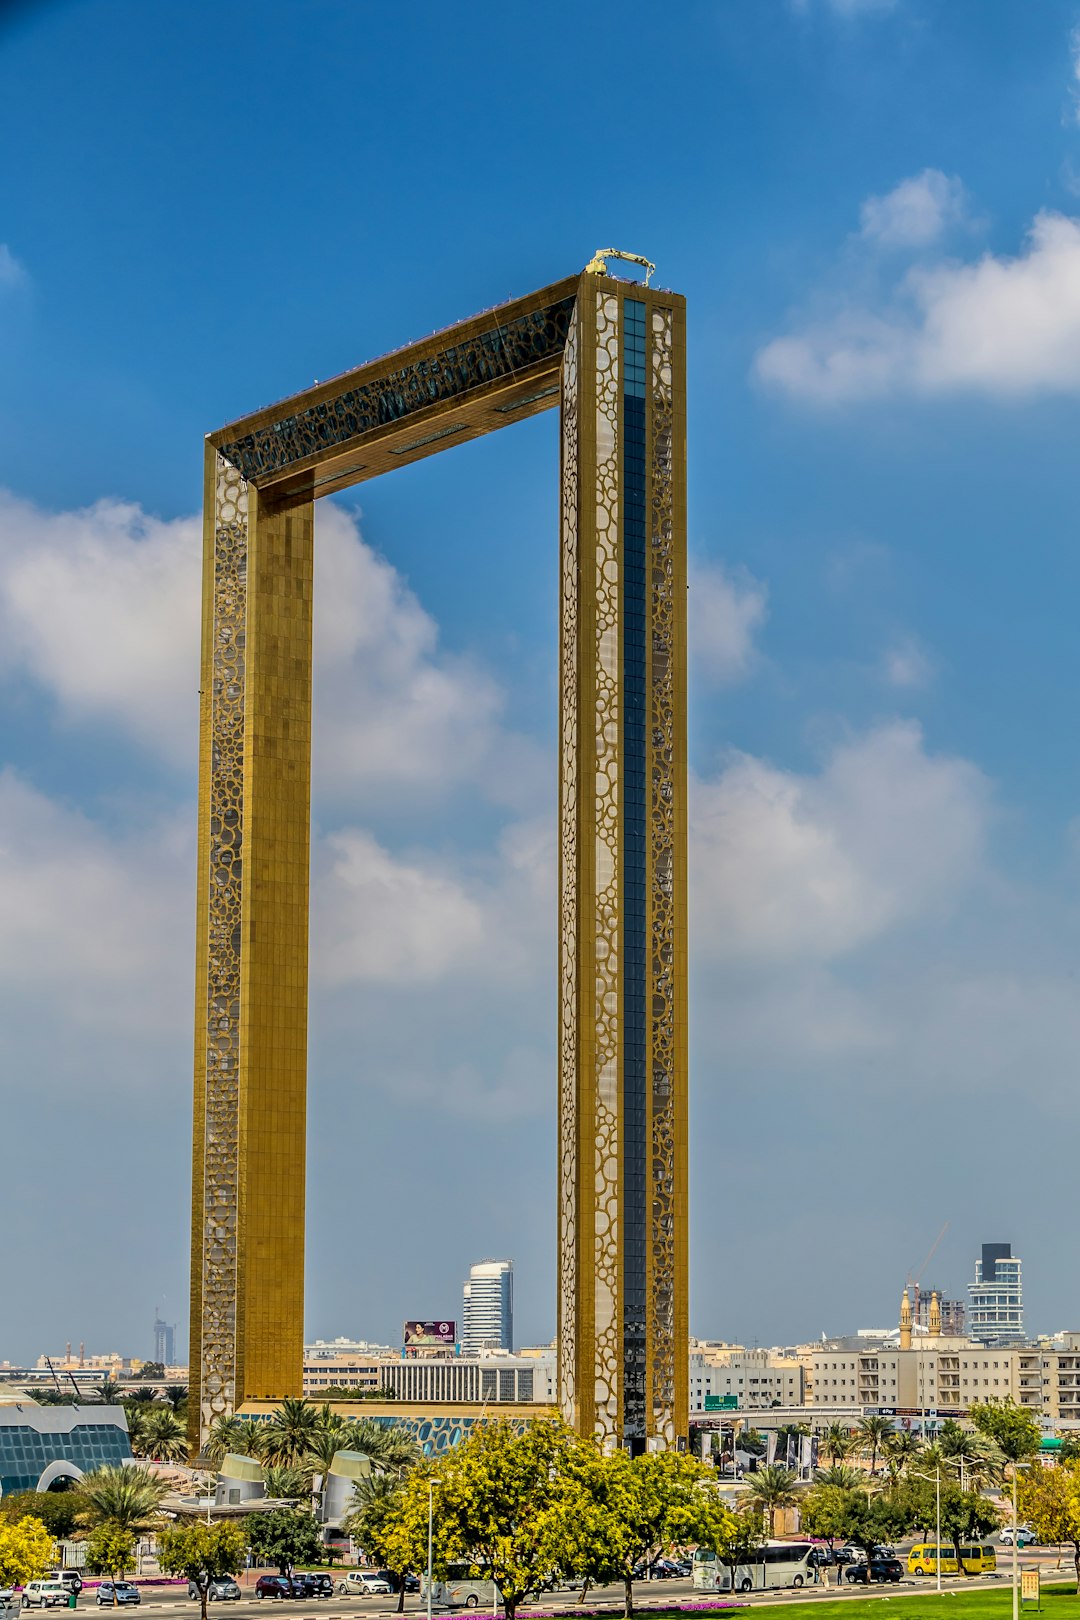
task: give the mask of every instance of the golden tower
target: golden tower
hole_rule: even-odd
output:
[[[899,1349],[904,1350],[910,1350],[912,1342],[912,1326],[913,1316],[910,1298],[906,1285],[902,1296],[899,1325]]]
[[[219,430],[206,440],[192,1229],[191,1440],[198,1451],[211,1421],[250,1400],[299,1395],[302,1385],[313,500],[560,404],[561,409],[559,867],[559,1405],[577,1429],[632,1448],[675,1446],[688,1429],[686,1098],[685,306],[681,296],[610,276],[600,255],[585,272],[474,318]]]

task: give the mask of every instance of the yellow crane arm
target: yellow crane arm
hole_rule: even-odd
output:
[[[585,273],[597,275],[608,275],[607,259],[614,258],[640,266],[646,270],[645,285],[648,286],[650,279],[656,268],[655,264],[643,256],[612,248],[604,248],[597,251],[585,268]]]

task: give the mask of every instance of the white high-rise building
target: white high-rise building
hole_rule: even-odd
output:
[[[472,1266],[463,1290],[463,1314],[460,1337],[462,1354],[466,1356],[479,1354],[486,1349],[513,1352],[513,1262],[509,1260],[485,1260]]]
[[[975,1281],[968,1285],[970,1300],[968,1330],[971,1338],[985,1345],[999,1345],[1022,1340],[1024,1332],[1020,1257],[1012,1256],[1010,1243],[983,1243],[981,1260],[976,1261]]]

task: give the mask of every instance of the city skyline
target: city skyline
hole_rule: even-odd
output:
[[[0,127],[21,160],[0,216],[0,1053],[9,1084],[4,1127],[32,1148],[9,1165],[9,1197],[36,1216],[37,1241],[4,1254],[14,1356],[80,1337],[143,1345],[154,1298],[185,1298],[197,702],[199,439],[206,427],[583,265],[604,242],[646,253],[687,299],[689,347],[691,1030],[691,1328],[778,1344],[832,1327],[821,1274],[860,1277],[852,1327],[893,1319],[896,1287],[951,1219],[931,1277],[962,1299],[980,1243],[1004,1232],[1023,1257],[1027,1327],[1056,1330],[1080,1278],[1058,1249],[1080,1005],[1070,967],[1080,902],[1076,841],[1074,452],[1080,384],[1073,290],[1080,247],[1075,10],[1064,4],[739,0],[662,20],[632,4],[615,39],[599,15],[557,2],[550,35],[578,42],[558,66],[522,51],[519,19],[484,3],[467,35],[436,5],[360,18],[335,2],[303,24],[281,3],[245,11],[245,74],[204,46],[217,12],[199,0],[145,28],[131,0],[6,9]],[[457,1281],[477,1253],[515,1255],[519,1337],[550,1338],[555,1307],[554,919],[557,551],[552,535],[558,430],[549,416],[321,507],[316,609],[311,1107],[326,1124],[309,1152],[308,1332],[362,1300],[380,1336],[417,1311],[454,1310]],[[303,193],[320,227],[265,247],[225,226],[220,156],[263,141],[272,115],[275,158],[252,203]],[[673,108],[667,138],[602,179],[583,160],[656,94]],[[438,140],[401,115],[425,73],[484,81],[487,96],[433,114]],[[343,1273],[340,1235],[355,1217],[358,1157],[368,1206],[395,1210],[377,1250]],[[115,1300],[85,1282],[123,1231],[125,1291]],[[325,170],[329,144],[349,150],[366,180],[342,199]],[[1017,1173],[1016,1100],[1040,1175]]]

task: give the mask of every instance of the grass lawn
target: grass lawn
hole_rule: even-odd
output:
[[[992,1589],[937,1593],[934,1588],[911,1595],[884,1595],[835,1601],[785,1602],[776,1605],[786,1620],[791,1616],[795,1620],[1010,1620],[1012,1601],[1011,1587],[1007,1582]],[[1080,1620],[1080,1602],[1076,1599],[1076,1583],[1043,1584],[1041,1598],[1042,1614],[1052,1620]],[[671,1610],[671,1620],[707,1620],[707,1611],[701,1610],[691,1617]],[[1031,1605],[1021,1610],[1021,1616],[1034,1616],[1039,1612]],[[663,1620],[663,1612],[650,1611],[648,1620]],[[731,1607],[726,1610],[718,1608],[716,1613],[733,1620]],[[740,1620],[748,1614],[748,1606],[741,1611]]]

